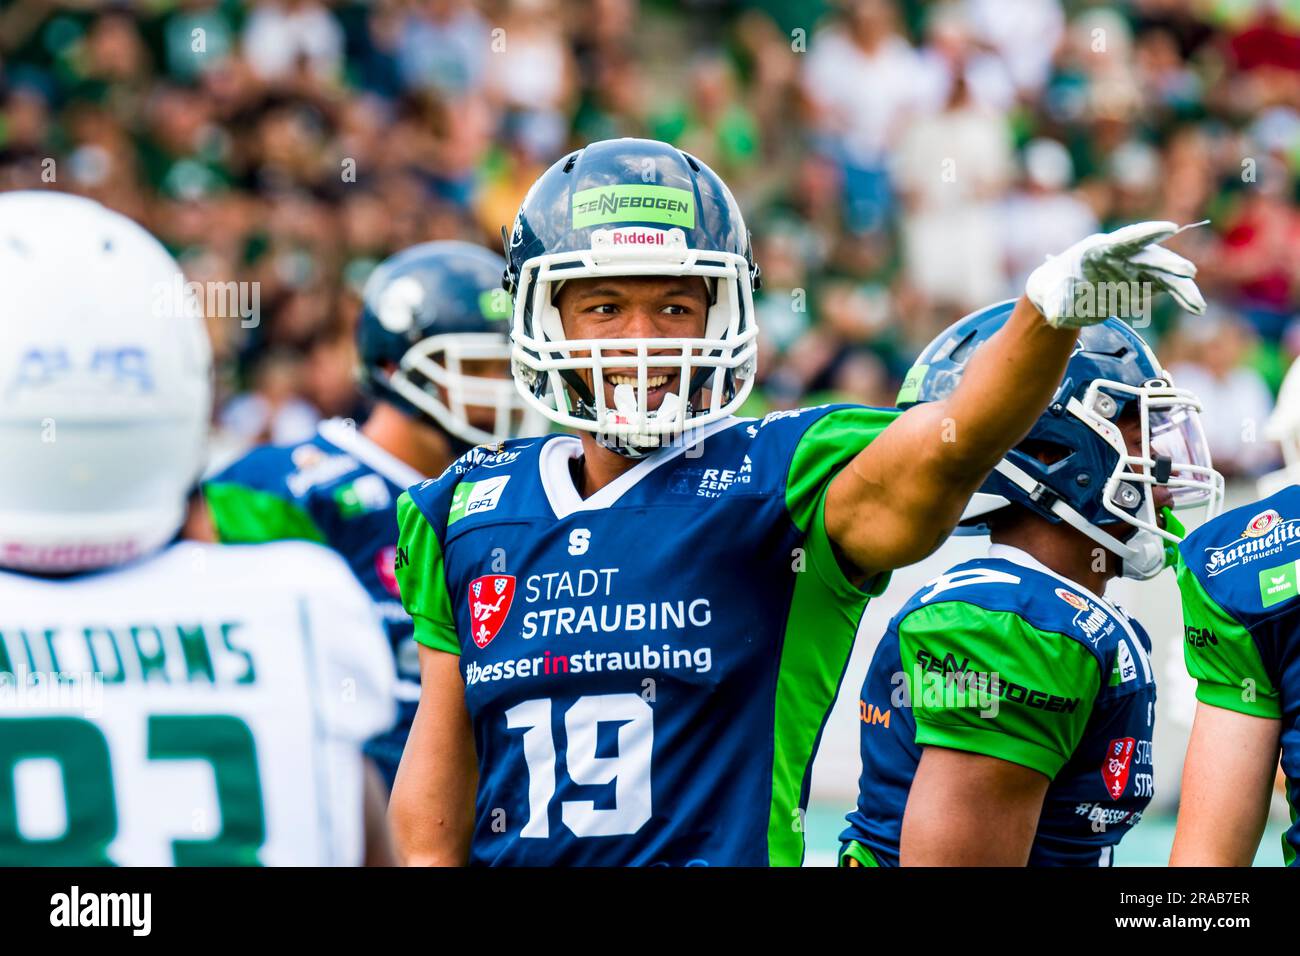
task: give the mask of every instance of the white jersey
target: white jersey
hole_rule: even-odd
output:
[[[299,541],[250,546],[182,543],[126,568],[59,582],[0,572],[0,865],[226,865],[357,865],[363,858],[363,741],[392,725],[395,676],[391,652],[367,596],[341,559],[325,548]]]

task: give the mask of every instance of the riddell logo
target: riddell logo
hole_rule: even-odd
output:
[[[488,575],[474,579],[469,586],[469,603],[471,614],[471,636],[478,648],[485,648],[500,631],[508,615],[515,591],[516,581],[514,575]]]
[[[611,229],[610,243],[615,246],[642,245],[654,245],[661,246],[665,245],[665,232],[659,230],[637,229]]]

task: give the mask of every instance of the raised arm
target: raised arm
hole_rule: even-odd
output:
[[[1028,432],[1056,390],[1077,336],[1077,329],[1053,329],[1027,298],[1022,296],[1006,325],[978,350],[956,389],[947,400],[918,405],[903,413],[837,475],[828,489],[825,510],[826,531],[845,557],[865,575],[914,563],[933,551],[953,529],[970,497],[1002,456]]]
[[[956,389],[945,399],[915,406],[904,413],[841,470],[827,490],[824,526],[843,558],[866,576],[915,562],[934,550],[953,529],[968,500],[1002,456],[1028,432],[1057,389],[1080,327],[1107,319],[1105,306],[1112,285],[1126,284],[1132,296],[1164,289],[1189,311],[1204,312],[1205,304],[1193,281],[1195,265],[1156,244],[1179,231],[1173,223],[1150,222],[1091,236],[1043,264],[1032,274],[1007,323],[976,351]]]

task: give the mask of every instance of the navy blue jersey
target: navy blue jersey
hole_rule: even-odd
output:
[[[365,749],[391,787],[418,702],[419,669],[411,619],[402,606],[393,567],[398,531],[395,503],[405,488],[422,481],[422,476],[340,420],[324,421],[312,440],[291,446],[259,446],[204,483],[203,491],[219,540],[224,543],[253,543],[289,539],[311,540],[325,545],[342,556],[374,602],[392,646],[398,674],[398,720],[393,728],[369,741]]]
[[[1050,779],[1030,856],[1029,865],[1110,865],[1114,846],[1140,819],[1153,791],[1152,740],[1156,691],[1147,633],[1117,607],[1049,570],[1022,550],[993,545],[989,557],[961,563],[916,592],[892,620],[873,657],[860,699],[862,772],[858,805],[841,837],[869,850],[868,864],[897,866],[903,814],[924,746],[937,746],[1000,758],[1039,771]]]
[[[459,656],[480,768],[471,863],[502,865],[798,865],[803,855],[803,816],[816,744],[839,685],[865,603],[885,579],[862,591],[845,578],[824,529],[822,506],[830,479],[899,414],[894,410],[826,406],[769,415],[761,421],[728,419],[692,432],[688,445],[658,450],[587,499],[578,497],[569,466],[583,446],[576,437],[558,435],[506,443],[496,455],[478,450],[401,500],[398,570],[404,601],[416,620],[416,641]]]
[[[1197,529],[1181,544],[1178,576],[1184,615],[1184,656],[1190,675],[1197,680],[1197,698],[1205,704],[1281,722],[1281,761],[1293,823],[1283,837],[1284,861],[1291,866],[1297,865],[1300,848],[1300,599],[1300,495],[1300,487],[1291,485],[1258,502],[1228,511]]]

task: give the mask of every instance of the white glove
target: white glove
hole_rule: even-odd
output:
[[[1183,309],[1198,314],[1205,313],[1206,303],[1194,281],[1197,267],[1190,261],[1157,244],[1191,226],[1180,227],[1169,221],[1148,221],[1129,225],[1110,233],[1090,235],[1055,257],[1050,257],[1029,275],[1025,293],[1053,328],[1076,328],[1102,322],[1113,313],[1115,296],[1109,292],[1103,294],[1102,284],[1126,284],[1129,288],[1126,300],[1134,311],[1143,305],[1145,284],[1170,293]]]

